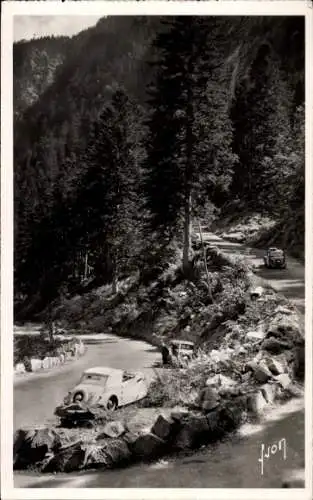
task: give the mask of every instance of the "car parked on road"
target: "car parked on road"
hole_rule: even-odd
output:
[[[168,364],[176,364],[180,362],[178,361],[186,362],[190,361],[195,355],[195,346],[194,342],[179,339],[175,339],[170,341],[167,348],[168,350]]]
[[[275,268],[279,268],[286,269],[287,266],[286,261],[286,256],[284,250],[275,247],[272,247],[268,248],[264,256],[264,261],[265,267],[271,269]]]
[[[96,367],[85,370],[80,381],[68,394],[64,399],[64,404],[69,405],[73,403],[81,403],[89,405],[96,404],[100,404],[105,406],[107,410],[113,411],[118,407],[129,404],[144,398],[147,394],[148,388],[148,384],[144,375],[139,372],[134,372],[106,367]]]

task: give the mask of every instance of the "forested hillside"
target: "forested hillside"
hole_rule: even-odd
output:
[[[22,317],[30,317],[63,293],[70,293],[82,284],[92,285],[112,282],[115,293],[121,278],[165,260],[174,244],[183,250],[183,270],[187,274],[193,256],[190,242],[193,222],[214,207],[232,206],[233,200],[240,200],[241,210],[256,209],[275,218],[278,223],[276,231],[284,234],[286,246],[303,243],[304,226],[304,23],[302,18],[239,17],[207,18],[116,17],[101,19],[97,25],[72,38],[51,38],[16,44],[14,48],[15,178],[15,285],[17,313]]]

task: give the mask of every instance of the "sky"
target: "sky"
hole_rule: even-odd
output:
[[[59,15],[55,16],[49,15],[44,16],[24,15],[22,16],[14,16],[14,42],[23,39],[28,40],[39,36],[54,35],[62,35],[71,36],[78,33],[80,31],[96,24],[99,19],[104,16],[95,16],[67,15],[63,16]]]

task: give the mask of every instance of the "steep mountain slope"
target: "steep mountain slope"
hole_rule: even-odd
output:
[[[65,63],[56,74],[53,84],[47,87],[40,99],[26,110],[23,119],[15,129],[15,171],[18,179],[22,169],[25,173],[25,165],[34,165],[34,176],[38,178],[41,173],[38,163],[50,158],[50,161],[44,161],[45,174],[54,182],[59,169],[63,166],[65,159],[83,150],[86,146],[91,124],[98,116],[101,109],[111,96],[113,86],[120,85],[124,86],[129,94],[142,100],[148,75],[144,67],[145,52],[148,56],[151,39],[159,23],[159,18],[121,18],[99,21],[96,26],[81,33],[71,40]]]

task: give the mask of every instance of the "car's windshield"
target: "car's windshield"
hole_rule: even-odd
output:
[[[90,373],[86,373],[82,375],[81,383],[89,383],[93,385],[99,385],[104,386],[106,383],[108,379],[108,375],[94,374]]]
[[[189,344],[181,344],[180,347],[181,349],[188,350],[192,351],[193,350],[193,346]]]
[[[283,255],[283,251],[279,249],[271,249],[269,252],[271,256],[281,256]]]
[[[176,349],[174,350],[180,349],[193,351],[194,347],[192,344],[190,344],[182,342],[178,342],[174,343],[174,341],[171,345],[172,349]]]

